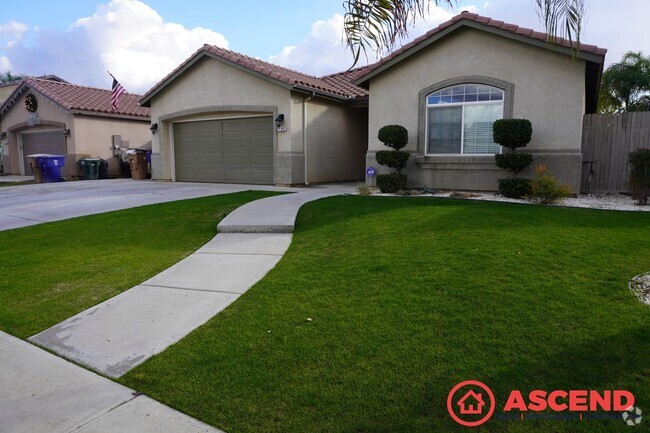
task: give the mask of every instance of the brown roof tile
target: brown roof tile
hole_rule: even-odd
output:
[[[15,102],[18,96],[24,92],[26,88],[31,88],[66,109],[72,111],[83,111],[146,118],[150,118],[150,109],[146,107],[141,107],[138,103],[140,95],[125,93],[121,95],[118,109],[114,112],[111,108],[111,90],[76,85],[65,82],[61,82],[37,78],[25,78],[0,110],[3,115]]]

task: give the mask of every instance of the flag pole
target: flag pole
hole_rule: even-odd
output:
[[[107,73],[116,81],[118,80],[107,70]]]

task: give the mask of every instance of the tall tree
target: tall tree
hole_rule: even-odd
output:
[[[4,73],[0,72],[0,82],[3,83],[20,80],[25,77],[22,77],[24,76],[18,74],[14,74],[9,71],[4,72]]]
[[[646,111],[650,110],[648,92],[650,92],[650,57],[646,57],[640,52],[627,52],[620,62],[612,64],[602,75],[599,107],[601,112],[619,112]]]
[[[344,22],[344,26],[347,43],[354,56],[355,66],[363,55],[367,54],[368,49],[384,55],[391,51],[398,40],[405,38],[408,34],[409,26],[413,24],[418,17],[423,17],[427,12],[431,4],[452,7],[457,6],[459,0],[345,0],[343,4],[346,11]],[[559,37],[579,44],[583,18],[585,13],[585,0],[535,0],[536,9],[538,14],[545,25],[550,44],[556,42]]]

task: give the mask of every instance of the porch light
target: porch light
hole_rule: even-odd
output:
[[[279,114],[275,119],[275,121],[277,128],[280,128],[282,125],[285,119],[285,115],[283,114]]]
[[[152,134],[155,134],[157,132],[158,128],[158,123],[153,123],[149,128]]]
[[[65,128],[62,130],[62,134],[66,137],[68,137],[69,136],[71,132],[69,128]]]
[[[0,141],[1,141],[5,140],[7,136],[7,132],[3,131],[4,132],[0,133]]]

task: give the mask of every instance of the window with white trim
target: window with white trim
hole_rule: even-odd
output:
[[[446,87],[426,96],[427,112],[427,135],[426,154],[497,154],[502,152],[500,146],[493,141],[492,126],[494,121],[503,118],[503,110],[504,90],[499,88],[482,84],[473,84],[469,83]]]

